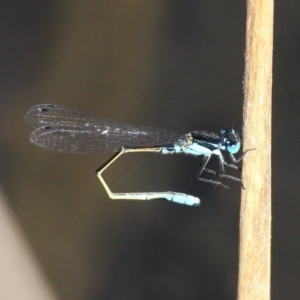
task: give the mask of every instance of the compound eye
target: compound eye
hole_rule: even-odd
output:
[[[234,154],[238,152],[240,148],[240,142],[231,142],[227,141],[226,146],[227,151],[231,154]]]
[[[224,128],[222,128],[221,131],[221,135],[235,134],[235,132],[232,128],[228,127]]]

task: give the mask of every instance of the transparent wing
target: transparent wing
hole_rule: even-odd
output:
[[[181,139],[182,135],[164,130],[128,124],[84,113],[78,112],[54,105],[47,104],[33,106],[26,115],[25,118],[28,123],[37,129],[33,131],[30,137],[31,142],[41,147],[68,153],[93,153],[111,151],[118,151],[123,147],[130,147],[134,148],[141,147],[166,146],[174,143]]]

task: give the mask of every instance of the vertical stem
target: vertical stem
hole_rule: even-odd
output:
[[[273,28],[273,0],[247,0],[247,9],[246,50],[245,84],[244,89],[245,98],[244,103],[244,149],[257,148],[245,156],[243,163],[243,181],[246,187],[242,192],[240,224],[238,300],[265,300],[270,299],[270,270],[271,228],[271,104],[272,70]]]

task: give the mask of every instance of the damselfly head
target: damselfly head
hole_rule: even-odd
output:
[[[226,149],[230,154],[234,154],[238,152],[240,148],[241,143],[240,142],[240,138],[238,134],[236,133],[235,133],[234,129],[230,128],[231,127],[227,127],[222,129],[221,130],[221,135],[223,142],[222,142]]]

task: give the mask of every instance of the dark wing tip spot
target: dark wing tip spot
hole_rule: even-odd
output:
[[[51,104],[46,104],[45,107],[39,108],[39,111],[43,112],[47,112],[50,110],[47,108],[54,108],[55,106]]]

